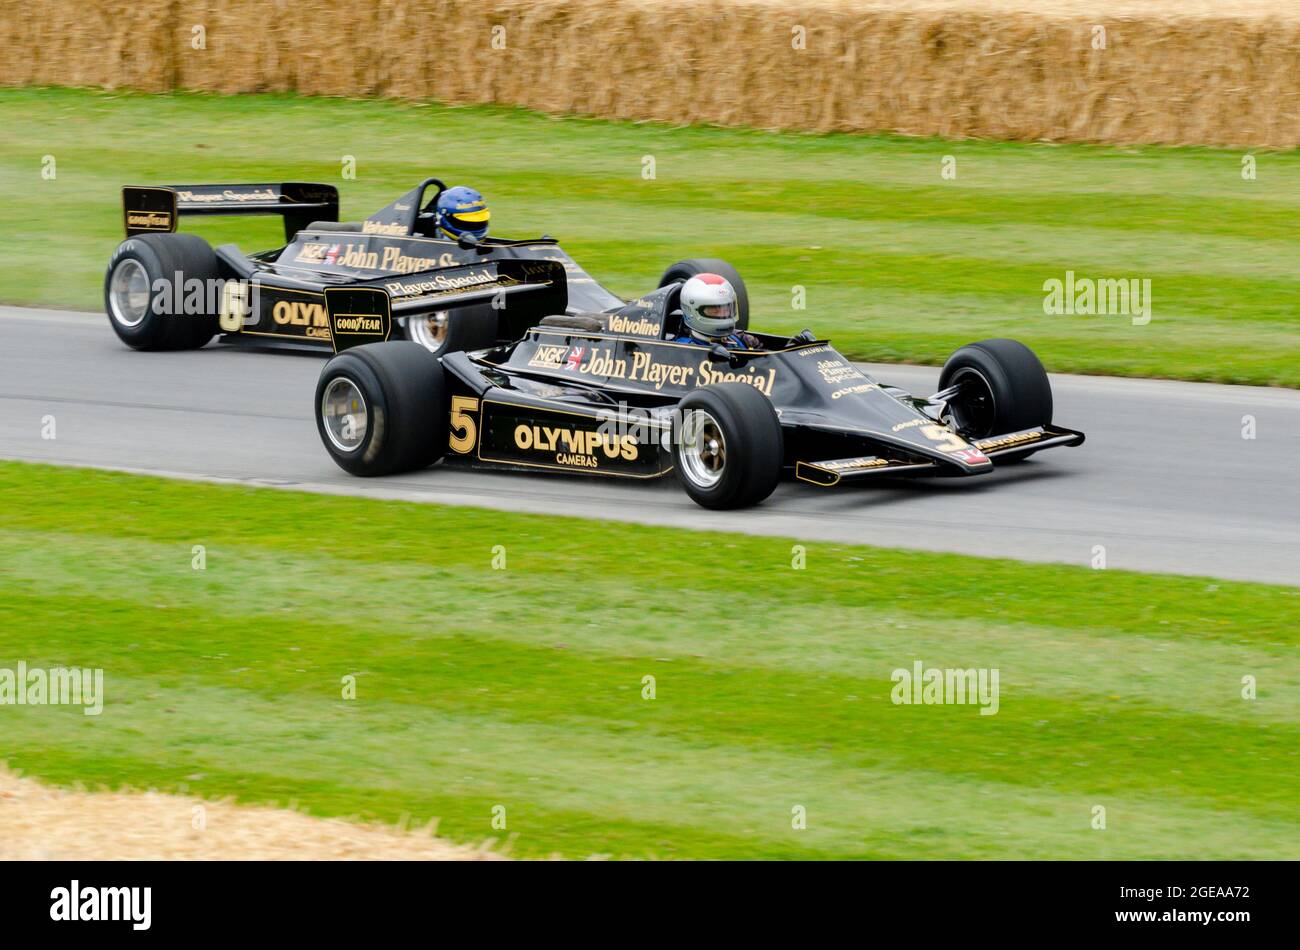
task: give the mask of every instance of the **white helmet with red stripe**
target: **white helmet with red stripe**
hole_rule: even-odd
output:
[[[688,279],[682,286],[681,305],[684,323],[694,336],[712,341],[722,340],[735,332],[738,308],[736,292],[730,283],[719,275],[712,273],[702,273]]]

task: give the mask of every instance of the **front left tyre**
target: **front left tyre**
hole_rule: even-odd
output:
[[[218,331],[222,269],[211,247],[197,235],[167,233],[135,235],[122,242],[111,259],[105,275],[104,288],[105,309],[115,334],[126,344],[137,350],[176,350],[202,348]]]
[[[1018,341],[1007,339],[990,339],[962,346],[946,362],[941,372],[939,384],[940,391],[957,384],[962,388],[949,402],[949,420],[964,437],[974,440],[1051,424],[1053,409],[1052,391],[1046,371],[1032,350]]]
[[[444,372],[439,359],[422,346],[408,341],[391,341],[355,347],[333,357],[323,369],[316,388],[315,411],[319,436],[332,459],[348,473],[365,477],[386,475],[426,468],[442,456],[448,441],[448,410]]]

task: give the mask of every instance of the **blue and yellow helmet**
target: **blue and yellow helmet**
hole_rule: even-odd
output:
[[[479,192],[466,186],[457,186],[447,189],[439,195],[436,205],[436,226],[453,239],[458,239],[464,234],[481,241],[488,233],[490,213],[485,200]]]

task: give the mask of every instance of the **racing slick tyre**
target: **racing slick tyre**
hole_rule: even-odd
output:
[[[453,352],[483,349],[494,345],[498,338],[498,313],[489,305],[477,305],[449,311],[438,311],[414,315],[403,320],[403,330],[408,340],[418,343],[430,352],[439,357]]]
[[[438,359],[422,347],[407,341],[389,341],[352,348],[332,358],[324,367],[316,388],[315,409],[318,431],[325,447],[338,466],[356,476],[378,476],[425,468],[441,457],[448,441],[448,411],[444,371]]]
[[[731,509],[747,507],[759,503],[770,495],[779,481],[784,455],[782,428],[775,410],[765,395],[747,383],[730,382],[709,386],[690,393],[680,402],[681,422],[673,440],[673,460],[678,477],[688,495],[701,506],[712,509]]]
[[[747,291],[744,282],[736,268],[722,259],[688,259],[673,264],[664,273],[659,282],[658,287],[662,287],[675,281],[683,281],[702,273],[715,273],[727,280],[735,290],[737,297],[737,330],[747,330],[749,323],[749,305]]]
[[[309,224],[304,230],[329,231],[332,232],[361,232],[363,227],[362,222],[316,221]]]
[[[991,339],[967,345],[956,351],[945,363],[939,381],[940,391],[958,383],[966,384],[959,397],[950,403],[953,422],[960,433],[967,438],[975,439],[1051,424],[1053,408],[1051,388],[1046,372],[1035,354],[1022,343],[1008,339]],[[1025,456],[1010,461],[1021,461]]]
[[[105,308],[114,331],[125,344],[139,350],[175,350],[201,348],[218,332],[219,306],[215,290],[223,272],[209,244],[197,235],[166,233],[135,235],[122,242],[110,260],[104,283]],[[200,313],[187,312],[191,295],[187,286],[194,280],[201,282]]]

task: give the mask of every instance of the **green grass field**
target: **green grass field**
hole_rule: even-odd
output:
[[[792,569],[792,541],[188,483],[0,462],[0,665],[103,667],[108,701],[98,718],[69,707],[0,706],[0,759],[44,781],[153,787],[258,802],[295,800],[315,814],[442,820],[440,832],[458,840],[511,839],[512,853],[675,857],[962,858],[1300,858],[1300,591],[1294,589],[810,543],[805,570]],[[995,668],[1000,672],[999,712],[983,717],[974,706],[892,704],[891,672],[920,660],[928,667]],[[493,806],[506,806],[507,830],[490,827]],[[206,570],[192,569],[193,545],[206,546]],[[342,677],[356,676],[356,699],[342,699]],[[1242,677],[1256,677],[1258,698],[1242,698]],[[792,829],[794,807],[806,808],[807,829]],[[1091,828],[1095,806],[1106,808],[1106,830]],[[655,699],[643,698],[644,676],[655,677]],[[493,569],[495,546],[504,545],[505,569]]]
[[[740,268],[752,291],[756,327],[785,331],[810,326],[855,358],[938,363],[962,343],[992,336],[1016,336],[1034,347],[1052,370],[1300,386],[1300,154],[1258,154],[1256,181],[1242,180],[1241,153],[1206,149],[1112,148],[939,141],[882,136],[800,135],[551,118],[516,110],[267,96],[146,95],[13,89],[0,91],[0,211],[8,238],[0,254],[0,302],[99,309],[103,266],[121,234],[120,184],[315,179],[340,185],[345,219],[363,217],[429,173],[478,186],[491,200],[497,234],[519,236],[550,232],[615,291],[630,295],[651,286],[668,263],[685,256],[724,256]],[[1044,315],[1044,282],[1069,270],[1080,277],[1151,279],[1151,323],[1139,327],[1123,316]],[[283,243],[276,219],[230,219],[184,226],[253,251]],[[342,157],[356,157],[357,180],[341,180]],[[944,155],[956,158],[956,180],[940,177]],[[795,285],[806,288],[806,311],[791,309]],[[55,159],[56,179],[41,178],[46,155]],[[645,157],[655,161],[655,180],[642,178]]]

